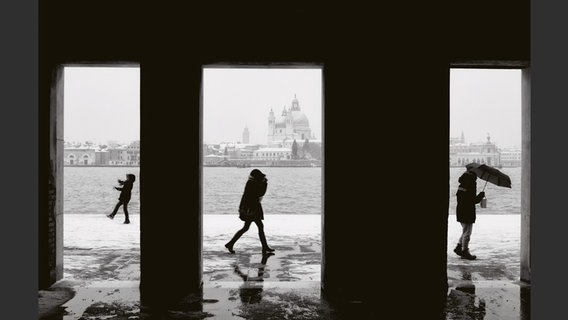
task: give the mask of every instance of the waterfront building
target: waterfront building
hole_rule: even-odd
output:
[[[94,165],[96,160],[96,149],[93,147],[85,147],[79,146],[81,147],[70,147],[64,148],[64,165]]]
[[[208,155],[217,155],[222,154],[222,151],[219,144],[206,144],[208,145],[204,145],[204,151],[203,155],[205,156]]]
[[[208,165],[217,165],[221,164],[225,159],[226,161],[226,157],[214,154],[210,154],[203,157],[203,165],[207,166]]]
[[[109,154],[108,150],[99,150],[95,152],[95,164],[98,165],[105,165],[109,163]]]
[[[280,116],[276,117],[273,110],[271,108],[268,116],[268,145],[271,147],[282,147],[283,141],[303,141],[306,139],[314,139],[307,116],[302,112],[296,95],[295,94],[289,109],[284,106]]]
[[[461,137],[450,137],[450,146],[452,145],[461,144],[465,144],[465,137],[463,131],[461,132]]]
[[[520,167],[521,165],[521,149],[519,148],[505,148],[501,150],[501,165],[505,167]]]
[[[474,162],[485,164],[492,166],[501,166],[500,155],[500,151],[496,144],[490,140],[490,136],[488,134],[486,142],[470,143],[469,144],[465,143],[465,139],[462,132],[462,137],[458,140],[453,140],[455,143],[451,143],[453,139],[450,139],[450,166],[464,166],[469,163]]]
[[[126,152],[127,156],[126,159],[127,165],[132,165],[136,166],[140,165],[140,141],[138,140],[129,144],[126,148]]]
[[[291,158],[292,152],[290,148],[260,148],[253,152],[253,160],[269,160],[273,161],[278,160],[290,160]]]
[[[109,147],[105,145],[96,145],[92,143],[83,144],[79,143],[65,142],[64,145],[64,165],[113,165],[136,166],[140,165],[140,141],[134,141],[127,145],[119,145],[113,144],[113,147]]]
[[[236,145],[235,148],[234,156],[229,157],[232,159],[252,159],[253,157],[254,151],[260,149],[259,145],[242,144],[240,145]]]
[[[139,145],[131,144],[132,145],[118,147],[114,148],[109,148],[108,151],[109,154],[108,159],[108,165],[129,166],[135,166],[140,165],[140,150]]]
[[[227,158],[230,159],[236,159],[240,158],[240,155],[241,153],[239,148],[231,147],[233,148],[228,149],[227,154]]]
[[[215,155],[224,157],[227,159],[252,159],[254,150],[259,150],[260,146],[255,144],[247,144],[227,142],[223,142],[217,145],[207,145],[204,149],[208,151],[203,155]]]
[[[294,140],[285,139],[287,140],[282,141],[281,147],[283,148],[287,148],[291,149],[293,144],[293,142]],[[313,139],[315,140],[308,139],[308,143],[311,144],[320,146],[322,145],[322,141]],[[296,141],[298,148],[302,148],[306,140],[298,140]]]
[[[114,148],[109,148],[108,151],[109,152],[108,163],[110,165],[125,165],[125,157],[126,159],[125,149],[121,147],[116,147]]]
[[[258,150],[258,146],[256,149],[252,148],[245,148],[239,149],[239,153],[238,156],[239,159],[252,159],[254,151],[254,150]]]

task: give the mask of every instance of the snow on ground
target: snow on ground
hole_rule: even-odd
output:
[[[139,266],[140,262],[139,215],[131,215],[131,224],[124,225],[122,216],[117,215],[113,221],[102,215],[80,214],[69,214],[64,216],[64,275],[65,279],[90,280],[139,280]],[[470,246],[471,253],[478,256],[478,260],[468,261],[457,257],[452,251],[461,232],[461,226],[451,214],[448,223],[448,280],[459,280],[469,277],[473,280],[518,280],[520,273],[520,215],[479,215],[473,229]],[[276,259],[270,258],[268,264],[282,272],[273,281],[310,280],[319,280],[321,255],[321,217],[317,215],[266,215],[264,221],[265,231],[269,244],[277,249]],[[214,272],[232,270],[236,262],[243,263],[241,255],[240,261],[233,255],[228,254],[223,246],[243,224],[236,215],[203,215],[203,253],[204,281],[225,279]],[[260,247],[256,226],[252,225],[235,246],[236,253],[246,253],[251,264],[260,259]]]

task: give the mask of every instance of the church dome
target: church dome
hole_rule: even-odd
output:
[[[292,115],[294,127],[297,128],[309,128],[309,123],[308,119],[304,113],[300,111],[292,111]]]
[[[285,128],[286,126],[286,119],[283,115],[275,120],[275,127],[278,128]]]

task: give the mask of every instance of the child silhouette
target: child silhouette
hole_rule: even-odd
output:
[[[116,215],[119,208],[122,204],[125,217],[124,225],[130,223],[128,210],[127,206],[131,198],[131,191],[133,187],[133,183],[135,182],[135,174],[126,174],[126,180],[124,181],[119,179],[118,182],[122,187],[113,187],[117,190],[121,192],[118,199],[119,200],[114,209],[113,212],[106,216],[113,220],[115,215]]]

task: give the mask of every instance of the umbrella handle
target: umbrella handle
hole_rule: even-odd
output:
[[[486,179],[486,183],[484,185],[482,192],[484,192],[486,186],[488,181]]]

